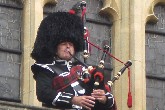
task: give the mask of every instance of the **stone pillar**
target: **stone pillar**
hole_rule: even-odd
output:
[[[23,43],[23,57],[22,68],[23,73],[22,78],[23,76],[22,87],[22,102],[23,104],[34,105],[42,105],[37,101],[36,96],[36,91],[35,82],[33,78],[33,75],[31,71],[31,65],[35,62],[31,59],[30,55],[32,48],[34,44],[35,39],[38,28],[38,27],[40,23],[43,18],[43,5],[41,0],[26,0],[24,1],[23,20],[23,39],[22,37]]]
[[[133,102],[133,106],[132,110],[146,110],[146,83],[145,66],[145,16],[145,9],[146,11],[145,2],[147,1],[143,1],[142,0],[138,1],[130,1],[130,38],[130,58],[131,58],[133,62],[132,69],[132,88]]]

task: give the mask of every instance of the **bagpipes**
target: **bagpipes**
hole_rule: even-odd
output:
[[[81,1],[74,5],[70,11],[69,9],[69,13],[74,14],[76,14],[81,17],[84,24],[84,53],[83,51],[84,63],[75,56],[72,57],[79,62],[81,64],[87,68],[83,71],[83,73],[80,77],[81,80],[85,83],[90,85],[90,88],[88,88],[88,93],[86,94],[90,94],[91,93],[93,89],[101,89],[111,90],[111,88],[114,82],[119,79],[119,77],[123,74],[126,69],[128,69],[128,73],[130,77],[130,69],[129,67],[133,64],[132,63],[129,59],[126,63],[124,63],[109,53],[109,51],[110,47],[107,45],[105,45],[103,49],[102,49],[90,42],[89,41],[89,32],[86,26],[85,27],[86,21],[86,1]],[[124,67],[111,79],[113,80],[107,81],[107,85],[109,86],[105,86],[104,79],[104,63],[107,55],[109,55],[111,57],[124,64]],[[98,49],[103,51],[103,53],[100,61],[98,65],[96,66],[90,66],[86,64],[87,59],[89,56],[89,52],[90,46],[88,45],[91,45]],[[127,104],[130,109],[132,106],[132,96],[129,88]],[[99,108],[97,109],[96,106],[94,110],[100,110],[99,109]],[[129,87],[130,85],[130,78],[129,79]]]

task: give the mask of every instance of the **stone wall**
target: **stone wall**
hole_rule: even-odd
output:
[[[0,110],[60,110],[58,109],[54,109],[42,107],[31,106],[23,104],[12,102],[0,101]]]

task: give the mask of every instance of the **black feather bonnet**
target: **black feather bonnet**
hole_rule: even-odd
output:
[[[66,41],[72,42],[74,46],[75,50],[75,52],[79,52],[83,50],[84,34],[84,28],[83,23],[80,17],[74,14],[71,14],[67,12],[54,12],[43,19],[38,29],[37,36],[34,44],[34,48],[32,51],[31,56],[34,60],[46,62],[52,60],[55,55],[57,46],[60,43]]]

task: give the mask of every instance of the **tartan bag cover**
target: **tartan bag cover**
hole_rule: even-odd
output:
[[[70,73],[66,76],[56,76],[53,80],[53,88],[57,90],[57,91],[61,91],[70,85],[74,82],[78,80],[79,75],[77,74],[80,72],[82,72],[82,66],[78,65],[79,66],[73,66],[70,71]]]

